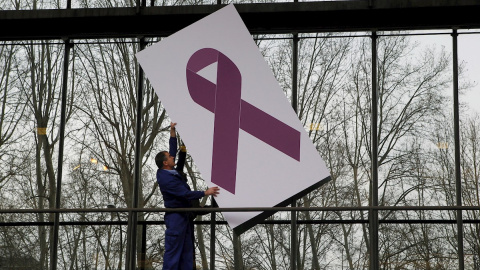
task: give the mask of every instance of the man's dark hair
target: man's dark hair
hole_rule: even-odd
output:
[[[162,151],[157,154],[155,158],[155,162],[158,168],[161,169],[163,168],[163,161],[166,161],[167,159],[166,155],[167,151]]]

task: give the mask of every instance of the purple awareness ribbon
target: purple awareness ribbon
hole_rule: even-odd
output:
[[[187,87],[192,98],[197,104],[214,113],[214,129],[213,148],[211,181],[221,187],[235,194],[239,130],[241,129],[294,159],[300,162],[300,132],[261,110],[241,99],[241,74],[238,68],[227,56],[215,49],[205,48],[197,51],[191,56],[187,64],[186,71]],[[196,73],[217,61],[217,85],[211,82]]]

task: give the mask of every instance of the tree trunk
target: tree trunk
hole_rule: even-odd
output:
[[[244,268],[243,260],[242,255],[242,249],[241,240],[241,236],[236,234],[235,232],[231,232],[233,233],[233,239],[234,259],[234,269],[237,270],[243,270]]]
[[[41,149],[42,141],[40,137],[43,135],[37,135],[37,140],[35,160],[36,168],[36,178],[38,194],[37,193],[38,203],[38,209],[40,210],[44,209],[45,189],[42,179],[41,158]],[[38,226],[39,242],[40,246],[40,266],[44,269],[48,269],[47,258],[48,247],[47,244],[47,232],[45,226]],[[38,213],[38,222],[45,222],[44,213]]]
[[[310,243],[312,250],[312,266],[314,270],[320,270],[319,260],[318,255],[318,250],[314,233],[312,224],[306,224],[307,231],[309,236]],[[310,207],[310,200],[307,198],[305,198],[304,203],[305,203],[305,207],[308,208]],[[310,211],[306,211],[305,215],[307,220],[311,220]]]

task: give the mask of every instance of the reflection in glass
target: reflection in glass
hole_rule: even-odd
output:
[[[467,34],[460,34],[458,38],[459,61],[463,75],[459,79],[459,85],[461,90],[459,99],[461,104],[460,119],[460,142],[461,146],[460,159],[462,186],[462,201],[464,205],[471,206],[476,206],[480,205],[480,115],[480,85],[478,81],[480,69],[480,55],[478,49],[480,45],[480,35],[477,30]],[[464,227],[465,263],[468,268],[475,269],[480,267],[480,225],[477,223],[466,223]],[[463,211],[464,218],[471,220],[480,220],[479,211]]]
[[[380,226],[381,233],[379,237],[382,244],[380,252],[380,269],[454,269],[458,268],[458,258],[455,242],[451,243],[445,240],[449,238],[455,238],[456,224],[384,224]],[[411,217],[405,216],[405,218],[413,218]],[[474,269],[468,267],[465,269]]]

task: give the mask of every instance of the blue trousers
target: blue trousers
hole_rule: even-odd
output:
[[[166,227],[165,238],[165,250],[163,264],[163,270],[193,270],[194,246],[194,239],[193,222],[187,213],[165,213],[165,220]]]

